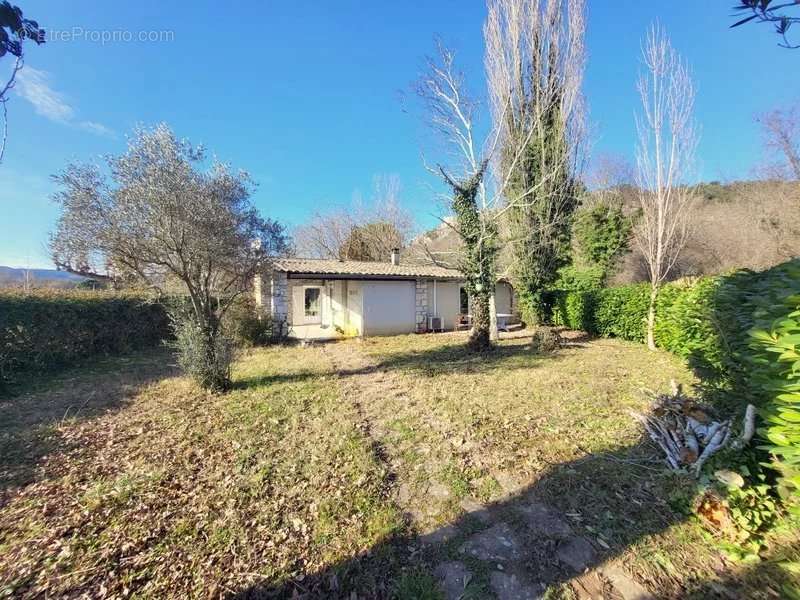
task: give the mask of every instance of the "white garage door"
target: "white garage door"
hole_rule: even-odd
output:
[[[364,335],[383,335],[409,333],[414,332],[416,327],[415,316],[415,283],[408,281],[364,281],[363,288]]]

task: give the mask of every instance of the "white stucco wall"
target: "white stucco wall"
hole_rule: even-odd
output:
[[[417,330],[417,308],[418,288],[414,281],[363,281],[362,285],[363,295],[363,315],[364,335],[387,335],[411,333]]]
[[[442,318],[444,329],[451,331],[454,327],[456,318],[461,314],[460,299],[460,291],[464,282],[441,280],[435,283],[431,282],[428,285],[428,306],[430,314],[434,314]],[[496,311],[500,314],[513,314],[515,310],[513,299],[513,289],[511,285],[505,282],[498,282],[495,293]]]
[[[441,318],[445,330],[453,330],[456,318],[460,313],[460,303],[459,290],[461,286],[460,282],[450,281],[440,281],[435,281],[435,286],[431,284],[429,293],[433,298],[430,305],[431,313]]]
[[[382,281],[298,279],[289,279],[285,273],[269,272],[254,281],[256,302],[261,310],[288,325],[288,334],[294,338],[321,339],[346,336],[399,334],[427,330],[427,314],[439,316],[446,330],[452,330],[460,311],[460,290],[463,282],[448,280]],[[316,286],[321,288],[321,314],[316,323],[304,315],[303,287]],[[500,282],[496,288],[496,307],[499,314],[514,314],[516,310],[511,284]]]

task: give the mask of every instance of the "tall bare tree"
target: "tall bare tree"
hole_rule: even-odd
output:
[[[787,109],[777,109],[758,116],[756,120],[761,126],[765,145],[768,152],[772,155],[779,154],[783,159],[776,161],[770,158],[770,163],[766,173],[769,178],[783,180],[800,180],[800,110],[794,106]]]
[[[698,138],[693,115],[695,91],[688,65],[673,48],[665,30],[658,23],[651,27],[642,44],[642,59],[645,67],[637,82],[643,110],[635,117],[638,135],[637,158],[637,174],[641,217],[635,232],[638,244],[647,263],[651,288],[647,324],[647,342],[651,350],[655,348],[654,331],[656,302],[660,289],[675,265],[686,242],[694,193],[689,181],[694,165],[694,156]]]
[[[473,327],[469,344],[478,349],[490,347],[494,329],[492,300],[497,269],[497,254],[504,241],[500,235],[513,212],[541,205],[540,199],[550,183],[570,168],[577,156],[576,145],[558,155],[538,177],[519,178],[519,174],[530,160],[535,138],[546,126],[547,119],[557,115],[568,146],[579,132],[580,78],[567,77],[570,87],[554,105],[530,107],[531,97],[521,98],[515,77],[527,77],[526,65],[515,71],[523,46],[520,40],[531,40],[537,33],[529,33],[527,28],[550,26],[552,18],[565,10],[570,13],[554,38],[564,33],[571,51],[549,64],[560,73],[583,73],[583,1],[548,2],[550,20],[532,18],[532,12],[542,12],[544,3],[533,0],[489,0],[489,15],[485,29],[487,42],[486,59],[491,113],[486,116],[491,123],[486,136],[476,134],[481,106],[468,93],[464,76],[455,66],[454,53],[439,43],[437,56],[428,59],[427,69],[418,82],[417,91],[425,106],[429,124],[449,153],[436,172],[443,176],[451,191],[450,208],[457,218],[443,221],[455,230],[462,243],[461,263],[473,307]],[[559,204],[543,219],[544,225],[536,230],[542,236],[549,235],[554,222],[561,223],[561,208]],[[504,41],[509,29],[513,30],[513,44]],[[490,164],[493,177],[483,177]],[[552,82],[561,81],[554,73]],[[524,89],[532,85],[527,79]]]
[[[583,165],[585,134],[584,104],[581,91],[585,62],[585,0],[489,0],[484,34],[486,45],[485,61],[493,126],[499,137],[499,150],[493,158],[495,178],[500,179],[507,210],[515,283],[528,318],[540,317],[541,295],[548,284],[555,280],[558,268],[568,260],[571,215],[577,204],[580,171]]]
[[[629,192],[634,189],[635,175],[635,166],[623,157],[611,154],[602,154],[592,159],[592,163],[585,176],[585,182],[588,189],[583,198],[581,205],[585,206],[597,203],[606,205],[622,203],[621,195],[625,192]]]
[[[400,203],[400,179],[395,175],[381,175],[374,178],[374,194],[369,204],[365,205],[359,201],[348,207],[339,208],[326,212],[315,213],[308,221],[295,229],[293,237],[296,251],[301,255],[314,258],[330,258],[348,260],[387,261],[393,248],[405,248],[414,232],[414,218]]]
[[[427,123],[444,148],[443,160],[433,172],[442,177],[449,188],[448,207],[455,215],[453,219],[442,219],[443,224],[453,229],[459,237],[461,246],[457,262],[466,279],[466,289],[471,301],[473,321],[469,344],[475,350],[482,351],[490,348],[496,335],[496,318],[493,307],[493,301],[496,271],[498,202],[500,195],[488,196],[484,178],[489,156],[494,148],[484,148],[490,142],[476,138],[475,125],[477,104],[468,93],[463,73],[455,67],[455,54],[437,39],[437,54],[427,58],[427,68],[417,82],[416,91],[423,104]]]

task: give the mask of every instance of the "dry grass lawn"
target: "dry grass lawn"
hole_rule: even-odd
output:
[[[514,503],[524,497],[554,508],[595,550],[590,569],[612,562],[659,597],[707,597],[728,593],[769,599],[780,593],[777,571],[767,564],[748,569],[725,562],[711,539],[679,509],[691,483],[666,472],[626,411],[648,404],[642,389],[664,389],[671,378],[689,384],[693,378],[676,358],[615,340],[577,341],[553,355],[532,355],[524,338],[504,340],[494,353],[478,357],[463,350],[463,336],[445,334],[352,341],[306,347],[282,346],[248,351],[236,366],[234,391],[222,396],[207,395],[171,369],[168,354],[111,359],[41,383],[0,404],[0,597],[247,597],[442,598],[433,576],[437,564],[459,559],[462,542],[482,530],[481,511],[514,525]],[[551,541],[531,539],[523,568],[552,598],[581,594],[570,585],[576,574],[557,561]],[[472,575],[462,597],[491,598],[492,565],[465,558]]]

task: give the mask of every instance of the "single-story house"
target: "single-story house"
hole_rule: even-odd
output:
[[[391,262],[370,262],[289,258],[273,260],[268,271],[255,278],[255,300],[260,311],[274,320],[275,334],[304,339],[328,339],[338,337],[388,335],[430,331],[453,330],[470,312],[469,301],[464,287],[465,278],[458,270],[437,266],[399,265],[398,253],[393,252]],[[501,322],[511,321],[516,311],[513,289],[508,282],[500,281],[496,289],[496,308]]]

